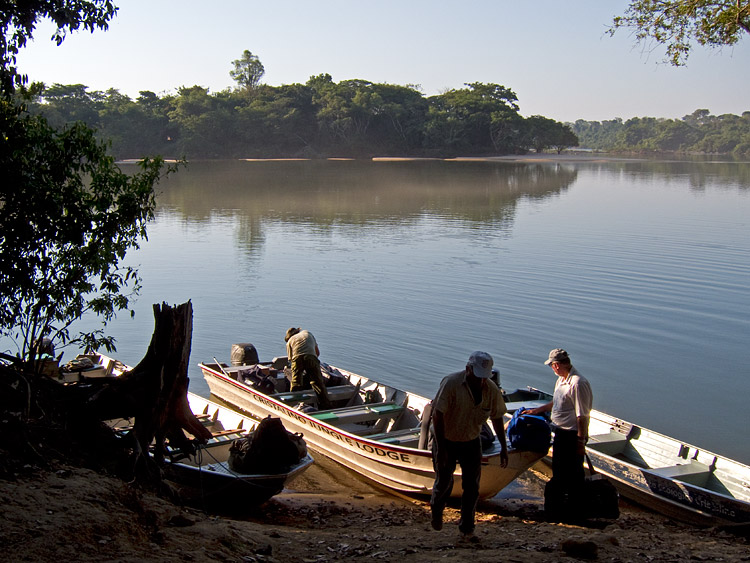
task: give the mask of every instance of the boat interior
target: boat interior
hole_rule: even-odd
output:
[[[590,435],[587,449],[594,454],[598,453],[615,458],[641,470],[647,481],[662,478],[677,481],[712,491],[716,493],[746,501],[750,500],[750,475],[742,465],[683,443],[675,439],[608,416],[593,410],[590,425]]]
[[[120,361],[97,353],[80,354],[62,366],[59,366],[59,360],[48,361],[43,372],[50,377],[64,384],[75,383],[92,379],[108,377],[118,377],[130,369]]]
[[[750,501],[750,469],[738,463],[683,443],[673,438],[648,430],[597,411],[592,411],[589,429],[590,434],[587,449],[594,457],[598,454],[612,457],[631,466],[643,474],[648,481],[663,478],[681,482],[745,501]],[[521,407],[529,408],[548,403],[552,397],[548,394],[533,388],[516,390],[506,395],[506,405],[510,413]]]
[[[332,409],[318,410],[317,394],[311,389],[289,392],[290,371],[287,366],[287,357],[281,357],[269,362],[257,364],[265,375],[265,387],[243,377],[243,373],[255,366],[228,366],[224,364],[209,363],[205,366],[246,384],[260,391],[277,400],[316,419],[350,433],[385,443],[402,445],[408,447],[418,447],[420,442],[422,413],[427,403],[421,398],[322,363],[321,368]],[[274,391],[268,385],[268,381],[272,382]]]

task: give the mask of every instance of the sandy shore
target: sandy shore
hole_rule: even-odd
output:
[[[118,480],[80,469],[61,468],[51,471],[29,468],[14,481],[0,481],[0,500],[3,506],[3,525],[0,529],[0,540],[8,561],[62,562],[211,561],[262,562],[306,562],[362,560],[432,562],[436,560],[535,562],[572,561],[579,559],[610,561],[750,561],[747,537],[715,529],[700,529],[677,523],[623,503],[620,520],[583,526],[548,523],[543,519],[541,493],[545,479],[531,471],[497,498],[480,506],[477,529],[478,543],[461,543],[457,529],[458,509],[447,509],[445,529],[437,533],[430,528],[428,505],[423,501],[392,496],[318,454],[315,466],[299,477],[286,491],[240,517],[214,516],[193,508],[178,507],[157,496],[141,492]]]

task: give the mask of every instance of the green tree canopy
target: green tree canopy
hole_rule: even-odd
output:
[[[117,9],[111,0],[25,0],[21,2],[0,2],[0,33],[2,37],[0,41],[0,90],[6,94],[12,92],[16,86],[26,83],[26,77],[18,72],[16,65],[16,58],[19,50],[25,46],[27,41],[33,37],[33,33],[39,20],[46,18],[51,18],[58,27],[52,39],[60,46],[67,33],[83,28],[92,32],[96,29],[107,29],[110,20],[116,15]]]
[[[90,311],[108,320],[119,310],[126,309],[130,301],[126,289],[137,293],[139,282],[136,270],[120,265],[127,250],[138,245],[140,239],[146,235],[145,224],[152,218],[154,206],[153,184],[158,182],[161,159],[143,160],[141,173],[129,175],[120,171],[106,151],[106,146],[96,141],[91,130],[80,123],[58,131],[49,126],[43,117],[23,115],[7,100],[0,107],[0,125],[6,138],[0,147],[0,167],[4,172],[0,201],[0,333],[17,343],[21,357],[27,357],[34,341],[45,334],[65,342],[77,340],[68,333],[69,325]],[[86,344],[111,344],[110,339],[80,336]]]
[[[466,84],[467,88],[450,90],[442,94],[427,99],[430,104],[428,118],[425,128],[425,142],[428,147],[444,146],[456,151],[478,151],[486,152],[490,147],[498,146],[498,131],[512,130],[506,125],[511,122],[518,116],[517,96],[512,90],[501,85],[475,82]]]
[[[729,0],[717,1],[695,0],[636,0],[631,1],[624,15],[615,17],[609,32],[613,35],[619,28],[628,28],[632,30],[638,43],[651,40],[666,46],[666,58],[672,65],[679,66],[684,65],[688,59],[693,41],[703,46],[716,47],[735,45],[745,33],[750,33],[750,2],[746,0]]]

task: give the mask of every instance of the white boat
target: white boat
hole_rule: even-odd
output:
[[[191,410],[212,433],[212,437],[205,445],[201,445],[193,455],[185,456],[178,453],[172,457],[167,457],[164,467],[165,477],[178,485],[180,494],[186,502],[198,502],[202,505],[225,510],[235,510],[260,504],[281,492],[288,483],[314,463],[312,458],[308,453],[297,463],[281,471],[268,474],[247,474],[232,470],[228,462],[231,446],[235,441],[243,438],[257,427],[257,422],[229,408],[222,406],[190,392],[188,398]]]
[[[309,446],[347,467],[392,490],[413,495],[430,495],[435,476],[431,452],[427,447],[429,415],[424,416],[430,400],[421,396],[392,387],[342,369],[322,364],[324,373],[338,380],[339,384],[327,388],[329,397],[336,408],[318,411],[309,408],[317,401],[312,390],[292,392],[285,391],[287,378],[282,371],[287,362],[285,356],[267,364],[231,366],[221,363],[200,363],[201,368],[212,395],[258,419],[271,415],[279,417],[288,430],[302,433]],[[507,467],[501,467],[499,443],[496,439],[491,448],[483,452],[480,488],[480,498],[492,497],[539,460],[543,454],[509,449]],[[259,368],[269,374],[274,386],[267,393],[243,381],[248,370]],[[452,496],[459,497],[462,492],[460,469],[457,469]]]
[[[673,518],[699,525],[714,525],[724,523],[750,523],[750,466],[596,410],[591,411],[587,452],[595,469],[615,484],[621,496]],[[531,387],[528,405],[523,401],[522,393],[517,396],[515,405],[537,406],[541,400],[548,402],[552,396]]]
[[[678,519],[702,525],[713,525],[724,522],[745,523],[750,522],[750,466],[600,412],[592,410],[587,449],[595,469],[606,476],[615,484],[622,495],[643,505]]]

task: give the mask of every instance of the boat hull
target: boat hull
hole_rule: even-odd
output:
[[[288,430],[302,433],[309,446],[328,457],[389,489],[411,495],[430,495],[435,478],[431,451],[389,444],[352,433],[327,423],[256,390],[205,364],[200,365],[212,395],[259,419],[270,415],[281,419]],[[541,458],[540,454],[532,452],[509,451],[509,461],[507,467],[501,467],[499,449],[496,453],[483,456],[480,486],[480,498],[488,498],[495,495]],[[454,479],[453,497],[460,497],[462,492],[461,475],[458,469]]]

